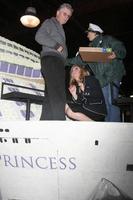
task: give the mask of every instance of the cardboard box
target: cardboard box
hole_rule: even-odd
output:
[[[80,47],[79,50],[80,55],[83,61],[90,62],[108,62],[112,61],[107,57],[113,53],[111,52],[105,52],[104,53],[103,48],[87,47]]]

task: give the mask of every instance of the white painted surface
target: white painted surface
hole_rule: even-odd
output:
[[[133,164],[133,124],[129,123],[118,123],[80,122],[66,121],[62,122],[56,121],[24,122],[20,121],[12,122],[0,122],[0,137],[3,142],[0,142],[0,187],[2,199],[3,200],[15,199],[20,200],[87,200],[102,177],[105,178],[112,182],[121,190],[133,198],[133,171],[126,171],[127,164]],[[25,138],[30,138],[32,143],[25,143]],[[17,138],[18,143],[13,143],[13,138]],[[7,128],[10,132],[5,132]],[[98,145],[96,145],[96,141],[98,141]]]

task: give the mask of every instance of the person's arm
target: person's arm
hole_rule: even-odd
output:
[[[68,105],[67,103],[65,107],[65,112],[68,117],[75,120],[80,121],[93,121],[93,120],[89,118],[89,117],[84,114],[80,112],[74,112]]]
[[[126,55],[126,49],[123,43],[123,42],[120,41],[115,38],[111,37],[109,39],[109,44],[111,49],[112,47],[112,55],[109,56],[110,59],[116,59],[114,58],[119,59],[124,59]]]
[[[66,61],[65,65],[67,66],[71,66],[75,64],[80,65],[84,65],[87,63],[85,62],[84,62],[80,56],[81,55],[78,55],[72,58],[67,58]]]
[[[71,85],[69,88],[69,90],[74,100],[77,100],[76,87],[75,85]]]
[[[44,21],[41,26],[36,33],[35,38],[36,41],[41,45],[42,45],[58,50],[58,48],[61,52],[62,51],[61,46],[61,44],[57,43],[57,42],[52,36],[52,31],[56,31],[55,30],[54,24],[51,21],[51,19],[48,19]]]
[[[77,104],[82,104],[83,98],[83,92],[81,91],[79,86],[72,85],[69,87],[69,91],[72,96],[73,103],[74,102]]]

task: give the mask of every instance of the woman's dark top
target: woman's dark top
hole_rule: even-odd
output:
[[[91,76],[86,76],[84,80],[84,84],[85,88],[83,92],[78,85],[76,88],[77,88],[76,94],[77,92],[77,100],[74,99],[70,93],[68,99],[68,104],[72,110],[72,111],[77,112],[83,113],[84,114],[90,118],[95,121],[104,121],[104,119],[107,113],[106,111],[106,107],[104,98],[101,87],[99,81],[94,77],[96,76],[89,75]]]

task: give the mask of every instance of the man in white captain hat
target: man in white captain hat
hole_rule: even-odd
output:
[[[98,47],[106,49],[108,48],[112,50],[112,54],[109,56],[110,62],[93,62],[87,63],[93,72],[96,77],[99,81],[101,85],[105,100],[107,109],[107,116],[105,120],[105,121],[110,122],[119,122],[121,121],[120,116],[120,110],[118,106],[113,105],[112,100],[113,99],[117,99],[119,94],[119,91],[120,83],[122,79],[126,72],[125,73],[125,68],[123,63],[123,59],[124,59],[126,55],[126,51],[125,47],[123,43],[117,39],[111,36],[107,35],[103,35],[103,29],[97,25],[89,22],[89,26],[87,30],[86,29],[87,37],[90,41],[89,46],[92,47]],[[72,64],[81,64],[82,60],[79,54],[78,56],[69,60],[69,65]]]
[[[97,25],[90,23],[89,22],[89,26],[87,31],[86,32],[90,31],[94,32],[92,31],[96,32],[103,33],[103,30]]]

